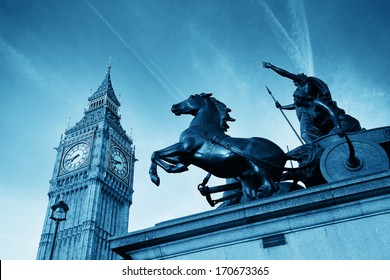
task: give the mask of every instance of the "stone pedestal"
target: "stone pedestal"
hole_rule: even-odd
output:
[[[264,199],[241,205],[232,206],[222,209],[218,209],[159,223],[153,227],[119,236],[110,240],[111,249],[125,259],[143,260],[152,259],[189,259],[193,260],[206,259],[222,260],[227,259],[275,259],[319,260],[326,259],[390,259],[390,171],[337,182]]]

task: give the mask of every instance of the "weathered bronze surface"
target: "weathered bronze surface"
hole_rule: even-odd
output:
[[[152,182],[159,186],[160,180],[157,173],[157,165],[169,173],[177,173],[187,171],[190,164],[200,167],[213,175],[222,178],[237,178],[241,183],[244,202],[263,197],[269,196],[278,191],[280,187],[274,182],[279,182],[286,162],[291,156],[285,154],[279,146],[269,140],[257,137],[249,138],[235,138],[224,134],[229,127],[226,121],[234,121],[229,114],[230,110],[227,106],[210,95],[203,93],[194,95],[180,103],[172,105],[172,111],[175,115],[188,114],[195,116],[189,127],[181,133],[179,142],[159,151],[154,152],[151,158],[152,163],[149,171]],[[299,150],[310,150],[311,145],[303,145]],[[302,159],[301,153],[296,153]],[[305,152],[304,155],[311,153]]]
[[[154,152],[151,158],[152,163],[149,171],[152,182],[159,186],[160,181],[157,171],[157,165],[169,173],[180,173],[188,170],[188,166],[192,164],[205,170],[209,173],[198,187],[200,192],[212,206],[222,202],[224,206],[253,200],[273,195],[315,186],[326,183],[385,171],[389,169],[390,144],[390,127],[386,127],[369,130],[361,129],[358,121],[341,112],[330,99],[314,98],[308,101],[309,107],[293,105],[295,109],[309,111],[318,110],[318,114],[323,121],[318,122],[313,111],[307,116],[315,129],[320,130],[324,134],[311,135],[310,143],[299,146],[286,154],[279,146],[267,139],[258,137],[246,138],[240,138],[230,137],[225,133],[229,127],[227,121],[234,121],[229,114],[231,110],[210,94],[203,93],[194,95],[178,104],[173,105],[171,111],[176,115],[188,114],[194,116],[188,128],[182,132],[178,142],[164,149]],[[212,187],[206,186],[211,175],[228,179],[228,184]],[[300,165],[296,168],[289,168],[285,166],[287,160],[294,160]],[[213,200],[211,195],[220,192],[224,192],[223,197]],[[323,126],[326,122],[331,122],[326,131]]]
[[[336,102],[332,100],[332,97],[329,89],[325,82],[316,77],[311,77],[304,74],[293,74],[268,62],[263,62],[263,67],[270,69],[282,76],[291,79],[297,87],[293,95],[294,103],[288,105],[282,106],[279,102],[275,102],[277,108],[284,110],[295,110],[300,124],[301,136],[306,143],[310,143],[318,138],[328,134],[338,132],[339,128],[336,127],[333,117],[337,119],[341,129],[345,132],[353,132],[360,131],[361,127],[359,121],[350,115],[346,114],[344,110],[338,107]],[[328,108],[333,112],[334,116],[330,115]]]

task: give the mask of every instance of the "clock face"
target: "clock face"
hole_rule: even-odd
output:
[[[62,165],[64,170],[68,171],[76,169],[84,164],[88,158],[90,149],[88,144],[84,142],[75,145],[68,150],[64,156]]]
[[[126,178],[128,174],[129,170],[129,166],[128,163],[127,158],[123,152],[117,147],[113,147],[110,152],[109,166],[111,170],[115,172],[118,176],[122,178]]]

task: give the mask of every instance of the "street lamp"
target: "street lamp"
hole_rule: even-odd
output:
[[[56,241],[59,223],[62,221],[65,221],[66,219],[67,212],[69,209],[68,205],[61,200],[62,201],[60,201],[52,206],[51,205],[52,213],[50,219],[54,220],[56,223],[56,224],[53,241],[50,256],[50,260],[52,260],[54,250]]]

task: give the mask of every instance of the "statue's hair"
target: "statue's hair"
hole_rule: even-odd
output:
[[[231,113],[231,109],[229,108],[223,103],[217,99],[213,97],[210,96],[213,94],[209,93],[207,94],[203,93],[199,95],[202,97],[206,97],[210,99],[217,108],[220,114],[220,125],[223,130],[223,131],[227,131],[229,127],[229,126],[227,123],[227,121],[235,121],[235,119],[230,116],[229,113],[230,111]]]
[[[303,73],[299,73],[298,75],[297,73],[297,78],[298,78],[297,82],[300,84],[302,84],[306,82],[308,78],[308,76]]]

